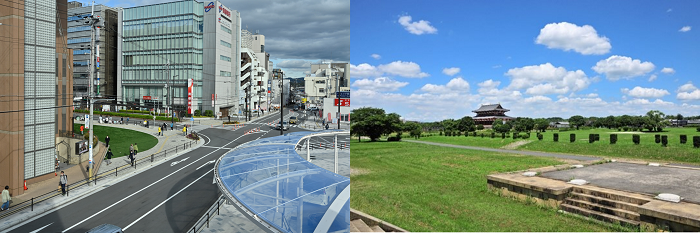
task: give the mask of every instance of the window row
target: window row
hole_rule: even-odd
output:
[[[73,53],[75,55],[79,55],[90,54],[90,50],[74,50]]]
[[[186,19],[182,20],[170,21],[166,22],[152,23],[138,24],[126,26],[123,27],[123,36],[126,37],[156,35],[168,34],[173,33],[185,33],[189,32],[202,33],[203,31],[203,23],[200,21],[196,21],[192,19]]]
[[[231,77],[231,72],[224,71],[220,71],[220,76],[227,77]]]
[[[140,65],[163,65],[167,64],[169,59],[170,63],[171,64],[191,63],[198,64],[202,64],[202,54],[170,54],[165,56],[163,55],[125,55],[123,59],[123,66]]]
[[[231,58],[226,56],[220,55],[220,60],[227,61],[227,62],[231,62]]]
[[[74,21],[82,19],[91,15],[92,14],[85,14],[81,15],[73,16],[67,18],[67,21]]]
[[[221,40],[220,42],[222,46],[223,45],[229,48],[231,48],[231,43],[229,43],[225,41]]]
[[[221,29],[229,34],[233,33],[232,32],[231,29],[228,28],[222,25],[220,25]]]
[[[149,50],[179,49],[184,49],[188,48],[201,49],[203,48],[203,43],[202,39],[190,37],[186,38],[157,39],[142,41],[125,41],[123,44],[123,50],[125,53],[130,51]]]
[[[122,80],[126,83],[129,81],[135,80],[140,82],[147,81],[156,81],[164,83],[167,81],[178,83],[184,83],[187,79],[202,80],[202,69],[174,69],[164,73],[161,65],[161,69],[139,70],[125,70],[122,72],[123,76]],[[168,75],[171,77],[168,79]]]
[[[67,40],[67,44],[71,44],[80,43],[90,42],[91,40],[91,38],[89,37],[81,37],[83,38],[79,38],[69,39]]]
[[[204,9],[203,4],[195,1],[180,1],[178,2],[173,2],[154,5],[145,6],[129,8],[124,9],[124,20],[130,20],[146,18],[168,16],[168,15],[187,14],[191,14],[204,15]]]
[[[69,30],[67,30],[69,33],[72,32],[85,31],[90,30],[90,26],[81,26],[77,27],[72,27],[67,29]]]

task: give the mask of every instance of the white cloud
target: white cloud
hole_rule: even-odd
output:
[[[382,75],[383,73],[374,66],[371,65],[366,63],[363,63],[356,66],[352,64],[350,64],[350,75],[353,77],[377,77]]]
[[[655,80],[659,77],[655,74],[654,74],[650,75],[650,76],[648,80],[650,82]]]
[[[676,71],[672,68],[670,68],[664,67],[661,71],[662,73],[667,74],[674,74],[675,72]]]
[[[686,26],[682,27],[679,31],[680,32],[686,32],[690,31],[692,27],[690,26]]]
[[[277,67],[284,68],[310,68],[311,64],[311,62],[310,61],[302,60],[285,60],[275,64]]]
[[[526,103],[547,103],[552,102],[552,99],[548,97],[539,95],[538,96],[534,96],[526,98],[523,101]]]
[[[544,45],[551,49],[561,49],[565,51],[573,50],[584,55],[589,55],[593,54],[597,55],[609,53],[611,46],[608,38],[603,36],[599,36],[594,28],[590,25],[578,26],[574,24],[566,22],[562,22],[560,23],[551,23],[542,28],[536,40],[536,43]]]
[[[379,59],[381,59],[381,55],[377,54],[371,54],[371,57],[378,60]]]
[[[506,89],[510,90],[521,89],[526,89],[526,93],[532,95],[560,94],[579,91],[585,89],[590,85],[591,81],[582,70],[568,71],[563,67],[554,67],[550,62],[545,64],[529,66],[518,68],[509,69],[506,74],[511,78],[511,83]]]
[[[626,105],[634,107],[639,107],[639,105],[646,105],[665,106],[663,105],[670,106],[675,105],[674,103],[661,100],[662,99],[657,99],[654,101],[650,101],[647,99],[632,99],[634,100],[630,100],[624,103],[624,105]]]
[[[469,92],[470,86],[468,82],[461,77],[457,77],[452,79],[445,85],[425,84],[420,90],[425,92],[437,94],[448,93],[465,93]]]
[[[396,81],[386,77],[380,77],[372,80],[368,79],[360,79],[353,82],[352,87],[356,87],[356,88],[364,90],[385,91],[396,91],[401,88],[409,84],[408,82],[402,82]]]
[[[458,73],[460,72],[460,68],[456,67],[453,67],[449,68],[445,68],[441,71],[445,74],[449,76],[453,76]]]
[[[668,13],[669,12],[673,11],[672,7],[671,9],[670,7],[666,12]]]
[[[694,86],[691,82],[688,83],[683,85],[678,88],[677,92],[688,92],[693,91],[698,89],[698,88]]]
[[[642,62],[638,59],[633,59],[629,57],[614,55],[606,59],[599,61],[592,69],[598,73],[606,75],[607,79],[614,81],[621,79],[629,79],[640,76],[644,75],[652,71],[655,67],[653,63],[649,62]]]
[[[419,65],[413,62],[394,61],[388,64],[380,65],[377,68],[381,71],[387,74],[410,78],[421,78],[430,76],[429,74],[422,72]]]
[[[632,89],[624,88],[621,89],[622,93],[626,94],[633,97],[640,98],[659,98],[670,94],[667,90],[663,89],[649,88],[644,88],[637,86]]]
[[[398,21],[406,30],[412,34],[419,35],[426,34],[435,34],[437,33],[437,29],[435,27],[431,26],[429,21],[422,20],[414,22],[410,22],[412,21],[412,17],[407,15],[405,16],[401,16]]]

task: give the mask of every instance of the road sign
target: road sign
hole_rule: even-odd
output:
[[[191,121],[194,121],[193,117],[191,117]]]
[[[335,100],[334,102],[334,106],[338,106],[339,104],[338,105],[339,100],[340,100],[340,106],[349,107],[350,107],[350,99],[338,99],[334,99]]]
[[[343,92],[336,92],[337,99],[338,98],[350,98],[350,93],[349,91],[345,91]]]

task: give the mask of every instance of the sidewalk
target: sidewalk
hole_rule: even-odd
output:
[[[158,139],[158,143],[153,147],[144,151],[140,151],[136,157],[137,163],[136,168],[130,166],[130,161],[125,157],[112,159],[110,164],[103,160],[107,150],[101,141],[93,158],[95,164],[95,173],[105,173],[98,176],[97,185],[92,182],[86,186],[84,179],[88,178],[87,168],[88,162],[65,169],[64,171],[68,177],[68,195],[62,197],[58,187],[59,176],[30,185],[24,194],[13,197],[13,204],[9,210],[0,212],[0,231],[4,230],[29,219],[61,206],[69,204],[80,199],[85,196],[105,188],[112,184],[131,177],[151,167],[162,163],[176,156],[176,151],[170,148],[178,147],[177,154],[183,154],[204,144],[202,140],[184,150],[183,145],[193,140],[184,138],[181,130],[168,130],[164,132],[164,136],[157,136],[157,127],[146,128],[140,125],[112,124],[95,124],[104,126],[134,130],[152,135]],[[33,212],[30,207],[19,209],[23,206],[15,205],[34,198]],[[150,163],[150,155],[168,150],[167,157],[162,152],[154,163]],[[119,167],[118,174],[109,171]]]

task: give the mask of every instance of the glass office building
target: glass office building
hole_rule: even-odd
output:
[[[118,47],[120,56],[118,60],[118,70],[121,86],[118,92],[123,103],[149,108],[171,104],[163,101],[166,93],[165,84],[171,87],[172,100],[177,110],[183,110],[187,103],[187,79],[194,79],[195,84],[193,89],[194,105],[201,105],[203,62],[203,31],[204,7],[202,3],[194,1],[180,1],[122,9],[119,13],[119,29],[121,36]]]

